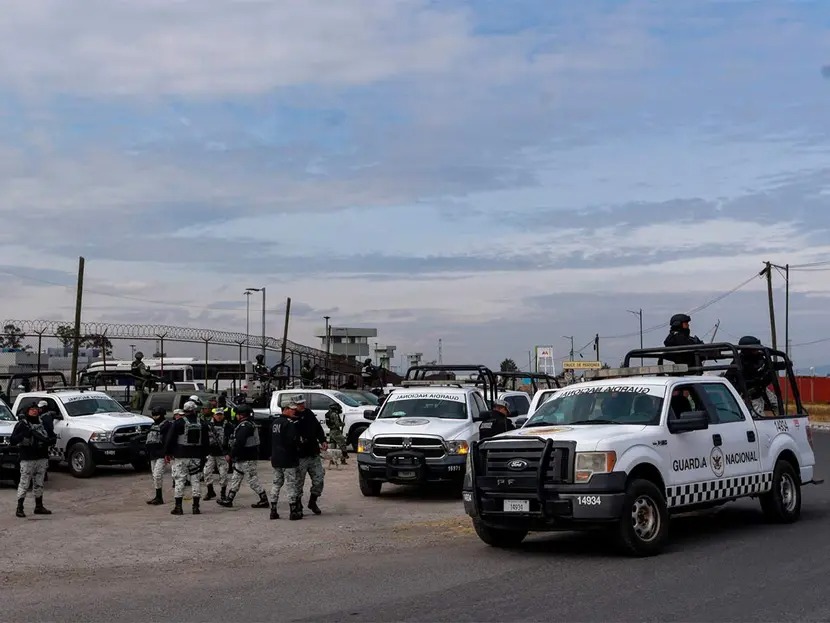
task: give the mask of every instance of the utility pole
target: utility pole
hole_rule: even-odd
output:
[[[782,266],[771,263],[771,267],[784,271],[785,279],[785,353],[788,357],[790,356],[789,345],[790,342],[789,337],[789,322],[790,300],[790,290],[789,263]]]
[[[766,276],[769,308],[772,345],[773,350],[777,350],[777,334],[775,320],[774,300],[773,296],[772,277],[772,263],[768,261],[763,264],[765,264],[765,268],[758,274]]]
[[[85,261],[84,257],[79,257],[79,262],[77,283],[75,316],[74,325],[73,348],[71,363],[70,385],[75,387],[77,376],[78,360],[81,338],[81,320],[82,302]]]
[[[640,307],[639,311],[627,310],[628,312],[633,314],[639,317],[639,328],[640,346],[641,351],[644,347],[643,334],[643,311]],[[641,356],[641,366],[645,365],[644,364],[644,360]]]
[[[331,317],[329,316],[324,316],[325,324],[325,386],[328,387],[329,371],[329,363],[330,341],[330,326],[329,322]]]
[[[262,347],[263,363],[266,355],[266,289],[264,286],[261,288],[262,296]]]
[[[286,357],[287,342],[289,323],[291,302],[291,298],[287,297],[285,316],[283,337],[281,350],[281,354],[280,365],[284,366]]]
[[[595,336],[594,343],[594,349],[596,352],[597,361],[601,363],[600,355],[599,336],[598,332]]]
[[[570,342],[570,352],[569,350],[570,357],[570,361],[574,361],[574,336],[561,336],[565,339],[569,340]]]
[[[442,340],[443,339],[439,338],[438,343],[438,365],[442,365],[443,361],[442,356]]]

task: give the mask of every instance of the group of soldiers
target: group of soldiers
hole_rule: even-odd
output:
[[[237,406],[234,413],[213,401],[201,406],[195,396],[172,414],[174,419],[168,420],[164,408],[155,408],[151,414],[154,422],[149,431],[146,442],[155,494],[146,504],[163,505],[163,477],[165,465],[171,464],[174,489],[174,515],[183,515],[184,490],[189,484],[192,492],[192,514],[200,514],[203,482],[207,487],[205,500],[216,499],[220,506],[231,508],[246,476],[250,487],[260,498],[251,507],[271,510],[270,519],[279,519],[277,507],[281,490],[285,488],[289,503],[291,520],[303,519],[302,492],[307,475],[312,480],[307,508],[317,515],[322,514],[317,501],[323,493],[325,471],[320,453],[328,450],[328,439],[314,413],[307,408],[303,397],[299,396],[282,408],[282,413],[270,419],[272,482],[269,496],[260,481],[257,466],[260,450],[260,429],[254,422],[252,409],[246,404]],[[332,443],[340,448],[342,463],[347,459],[342,416],[335,407],[325,415]],[[217,473],[220,490],[218,497],[214,485]]]

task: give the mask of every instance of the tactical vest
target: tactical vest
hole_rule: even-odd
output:
[[[329,429],[336,429],[343,430],[344,424],[339,413],[330,410],[326,413],[325,420],[327,425]]]
[[[162,444],[162,438],[160,428],[160,423],[154,423],[150,428],[146,440],[146,444],[152,446],[158,446]]]
[[[178,443],[180,446],[193,447],[198,447],[202,445],[203,423],[197,419],[195,422],[186,417],[183,419],[184,423],[184,430],[178,437]]]
[[[26,437],[21,443],[22,446],[31,447],[41,447],[46,445],[46,443],[35,436],[40,435],[44,438],[47,437],[47,433],[40,418],[39,417],[36,423],[32,423],[29,419],[26,420],[30,427],[34,435]]]
[[[260,445],[260,440],[258,428],[249,420],[245,420],[239,424],[234,432],[232,439],[235,439],[236,433],[241,427],[246,426],[253,426],[253,434],[246,439],[244,447],[249,448],[256,447]]]
[[[224,421],[218,424],[211,422],[208,429],[211,446],[218,447],[223,447],[225,439],[225,423]]]

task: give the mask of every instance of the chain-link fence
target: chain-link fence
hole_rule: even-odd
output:
[[[269,337],[257,336],[218,330],[171,326],[91,322],[82,324],[77,372],[81,371],[94,361],[131,360],[136,352],[142,352],[146,358],[155,359],[162,370],[166,361],[172,366],[177,357],[189,357],[200,362],[193,364],[194,379],[204,379],[209,389],[215,381],[218,368],[210,364],[215,361],[238,362],[240,368],[259,354],[265,354],[265,363],[269,368],[279,364],[286,367],[290,384],[299,381],[302,367],[307,362],[314,371],[315,384],[337,388],[352,376],[359,380],[361,364],[345,357],[287,340]],[[63,321],[9,319],[3,321],[1,338],[6,347],[0,354],[0,376],[9,379],[12,375],[46,371],[63,373],[69,383],[74,332],[71,323]],[[384,370],[384,382],[398,382],[399,376]]]

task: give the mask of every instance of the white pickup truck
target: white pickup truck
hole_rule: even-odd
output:
[[[83,478],[91,476],[97,465],[131,465],[138,470],[145,470],[148,464],[144,443],[153,419],[126,411],[122,405],[105,393],[71,388],[22,393],[18,395],[12,409],[13,413],[20,413],[33,404],[44,401],[48,404],[47,408],[61,417],[53,422],[58,443],[50,448],[50,461],[66,461],[73,476]]]
[[[796,403],[792,415],[778,416],[753,412],[732,384],[723,377],[689,373],[687,364],[603,371],[619,377],[581,383],[561,389],[535,411],[522,428],[473,445],[468,461],[463,492],[464,506],[481,541],[497,547],[514,547],[531,531],[576,530],[606,526],[628,553],[641,556],[658,554],[667,542],[670,515],[715,506],[744,497],[757,497],[766,516],[775,522],[796,522],[801,512],[801,486],[813,482],[815,461],[809,424],[795,387],[786,395]],[[788,412],[777,379],[778,413]],[[788,378],[792,378],[791,364],[786,360]]]

